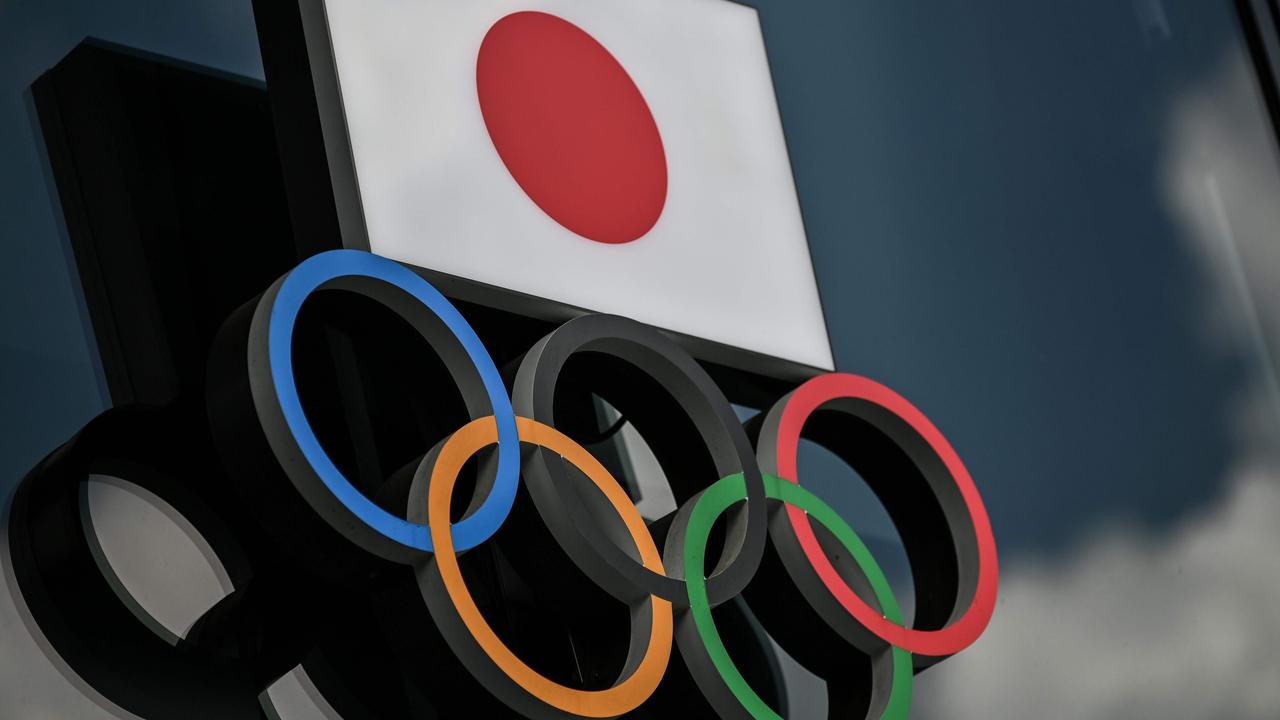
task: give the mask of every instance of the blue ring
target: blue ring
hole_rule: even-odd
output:
[[[452,304],[425,279],[393,260],[357,250],[333,250],[310,257],[290,272],[281,285],[271,308],[268,335],[268,353],[274,390],[287,426],[308,464],[336,498],[359,519],[389,539],[406,546],[428,552],[434,552],[428,526],[413,523],[385,511],[356,489],[325,453],[303,411],[294,376],[292,358],[293,331],[300,308],[309,295],[326,282],[340,277],[359,276],[380,280],[408,292],[445,323],[464,348],[479,373],[496,420],[498,435],[498,473],[489,495],[475,512],[452,527],[453,543],[460,552],[486,541],[499,529],[511,511],[517,491],[520,458],[518,432],[511,401],[494,362],[472,328]]]

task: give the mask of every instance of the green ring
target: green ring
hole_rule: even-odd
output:
[[[752,689],[731,659],[715,626],[706,590],[705,571],[705,548],[714,521],[733,504],[745,499],[746,491],[742,474],[734,474],[723,478],[705,490],[696,502],[689,519],[684,550],[685,570],[691,614],[698,632],[711,660],[727,687],[752,717],[761,720],[783,720]],[[884,615],[893,622],[903,624],[901,612],[887,580],[871,554],[850,526],[822,500],[801,486],[769,475],[764,475],[766,496],[800,508],[832,532],[865,573]],[[890,697],[881,718],[896,720],[906,718],[911,704],[913,673],[911,653],[893,646],[893,676]]]

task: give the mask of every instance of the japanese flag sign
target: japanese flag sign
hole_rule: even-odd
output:
[[[816,368],[832,369],[833,362],[756,9],[723,0],[323,0],[324,13],[369,250],[408,264],[579,308],[625,315],[682,334]]]

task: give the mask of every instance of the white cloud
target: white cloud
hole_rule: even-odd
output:
[[[1167,537],[1142,537],[1116,528],[1097,535],[1065,564],[1031,563],[1011,566],[1004,572],[1000,603],[991,627],[974,647],[920,677],[917,696],[922,715],[941,718],[1162,718],[1274,718],[1280,705],[1280,613],[1280,489],[1273,467],[1244,469],[1234,480],[1232,494],[1221,506],[1182,525]]]
[[[1204,270],[1205,300],[1198,322],[1210,349],[1251,359],[1250,376],[1236,399],[1236,458],[1221,478],[1204,478],[1225,488],[1223,500],[1165,532],[1140,534],[1119,524],[1098,531],[1063,560],[1027,559],[1004,566],[1000,601],[990,629],[972,648],[918,679],[918,715],[942,718],[1207,718],[1276,718],[1280,708],[1280,459],[1277,455],[1277,397],[1269,341],[1280,337],[1280,184],[1273,139],[1248,61],[1240,51],[1227,54],[1219,70],[1175,105],[1170,117],[1164,172],[1166,199],[1191,253]]]

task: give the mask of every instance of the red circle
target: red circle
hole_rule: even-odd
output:
[[[582,29],[552,14],[527,11],[504,16],[489,29],[479,51],[476,73],[479,102],[486,127],[499,156],[522,189],[549,216],[574,233],[602,243],[626,243],[640,238],[655,225],[664,208],[667,190],[667,166],[661,137],[648,105],[628,73],[602,45]]]
[[[843,581],[818,541],[806,513],[791,505],[787,505],[788,519],[808,559],[826,587],[847,611],[874,634],[894,646],[926,656],[941,657],[956,653],[973,643],[984,631],[994,611],[998,581],[997,555],[994,537],[987,512],[971,476],[950,444],[928,418],[907,400],[886,386],[864,377],[843,373],[830,373],[813,378],[795,390],[784,408],[777,430],[777,468],[779,477],[798,484],[797,451],[802,428],[808,417],[824,403],[837,398],[853,398],[872,402],[894,413],[912,427],[939,457],[956,483],[971,518],[977,544],[979,568],[977,586],[972,601],[961,617],[939,630],[925,631],[907,628],[888,619],[865,602]]]

